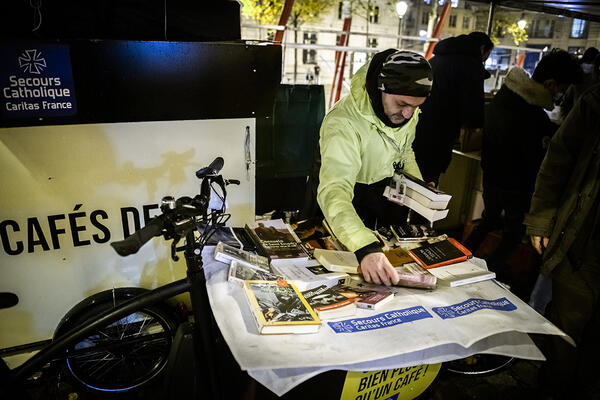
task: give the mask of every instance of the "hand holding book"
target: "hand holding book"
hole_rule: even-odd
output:
[[[377,284],[384,284],[387,286],[398,284],[399,279],[398,274],[388,259],[383,252],[378,252],[374,253],[371,253],[364,257],[360,264],[360,268],[365,281]]]

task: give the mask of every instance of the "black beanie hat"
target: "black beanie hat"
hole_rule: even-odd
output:
[[[432,80],[431,66],[425,58],[417,53],[409,51],[396,51],[388,56],[384,62],[377,80],[379,90],[391,94],[396,94],[417,97],[426,97],[431,90]]]

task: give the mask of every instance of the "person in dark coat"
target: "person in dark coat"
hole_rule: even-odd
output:
[[[600,76],[597,72],[597,69],[600,62],[599,54],[600,54],[599,50],[594,47],[588,47],[579,62],[582,69],[582,78],[580,83],[572,85],[568,88],[560,105],[561,117],[564,119],[582,93],[595,84],[600,82]]]
[[[486,109],[484,126],[481,165],[483,172],[483,193],[484,209],[481,221],[465,242],[466,247],[475,252],[488,233],[502,227],[502,240],[493,254],[487,258],[490,269],[495,270],[499,279],[506,280],[506,260],[510,253],[521,240],[524,233],[523,218],[529,207],[537,174],[545,153],[545,145],[558,127],[551,122],[544,109],[551,111],[554,107],[554,101],[561,97],[568,86],[578,80],[580,73],[579,65],[566,51],[557,49],[542,58],[536,67],[531,79],[525,70],[515,66],[509,71],[502,86]]]
[[[544,351],[549,361],[544,366],[544,382],[549,385],[549,390],[555,399],[600,399],[600,381],[597,376],[597,361],[600,354],[600,342],[597,337],[600,327],[600,129],[600,84],[596,84],[583,94],[552,139],[536,180],[531,206],[524,222],[534,248],[542,255],[543,263],[541,271],[545,276],[551,278],[552,297],[545,313],[551,321],[573,339],[577,347],[572,346],[560,337],[551,338],[552,346]]]
[[[418,165],[425,182],[433,182],[437,185],[441,173],[445,172],[451,161],[453,147],[459,136],[461,127],[472,128],[481,128],[483,123],[484,101],[483,81],[489,76],[483,64],[493,49],[493,44],[488,36],[481,32],[472,32],[471,34],[448,38],[440,41],[434,48],[434,56],[430,61],[433,73],[433,83],[431,92],[427,100],[421,107],[421,114],[417,128],[413,148]]]

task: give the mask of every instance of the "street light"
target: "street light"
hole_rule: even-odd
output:
[[[405,15],[407,11],[408,7],[408,3],[405,1],[398,1],[396,4],[396,11],[399,17],[398,39],[397,42],[397,49],[400,49],[402,32],[403,30],[403,18]]]
[[[527,24],[527,21],[525,19],[524,14],[522,14],[521,18],[517,23],[519,29],[524,30]]]

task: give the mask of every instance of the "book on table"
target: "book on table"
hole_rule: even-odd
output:
[[[318,316],[293,283],[283,280],[277,281],[245,281],[245,293],[253,316],[260,334],[301,334],[318,332],[321,322]]]
[[[239,286],[243,287],[246,280],[281,280],[283,277],[262,268],[236,260],[232,260],[230,266],[228,274],[228,281]]]
[[[356,301],[356,305],[358,308],[371,309],[377,309],[391,301],[394,297],[393,291],[382,289],[367,295],[363,297]]]
[[[311,259],[307,260],[284,260],[272,266],[273,272],[283,277],[284,280],[292,281],[300,291],[308,290],[316,287],[322,285],[329,287],[340,284],[345,284],[350,282],[351,278],[347,273],[341,272],[333,272],[328,270],[320,264],[317,260]]]
[[[349,251],[332,250],[324,249],[315,249],[313,254],[316,260],[320,263],[327,269],[330,271],[339,272],[343,272],[351,274],[357,274],[358,272],[359,262],[354,253]]]
[[[409,253],[414,260],[425,269],[429,269],[464,261],[472,257],[472,253],[456,240],[452,238],[448,238],[444,240],[425,244],[416,248],[409,250]]]
[[[366,308],[373,309],[378,308],[389,301],[391,301],[394,295],[393,291],[381,285],[371,284],[373,283],[355,281],[353,280],[350,284],[342,285],[337,285],[331,288],[331,290],[354,300],[358,308]]]
[[[306,291],[302,291],[302,294],[310,305],[317,313],[321,319],[331,319],[344,317],[354,315],[356,311],[355,299],[347,296],[342,293],[335,290],[336,286],[330,287],[322,285]]]
[[[398,242],[415,241],[425,241],[433,237],[438,236],[434,229],[426,225],[420,224],[396,224],[390,226],[389,229]]]
[[[268,271],[270,270],[269,262],[268,258],[228,245],[222,242],[218,242],[214,251],[214,256],[215,260],[227,263],[231,263],[232,260],[236,260],[240,262],[256,266]]]
[[[398,273],[399,281],[395,286],[399,286],[423,289],[436,289],[438,281],[437,277],[428,270],[425,269],[415,262],[409,262],[395,267],[396,272]]]
[[[309,257],[291,227],[280,219],[267,220],[251,222],[246,225],[246,230],[256,243],[257,251],[268,258],[272,261],[282,259],[308,259]]]
[[[454,287],[496,278],[495,273],[473,263],[469,261],[465,261],[438,267],[427,270],[436,277],[440,286],[447,286]]]

